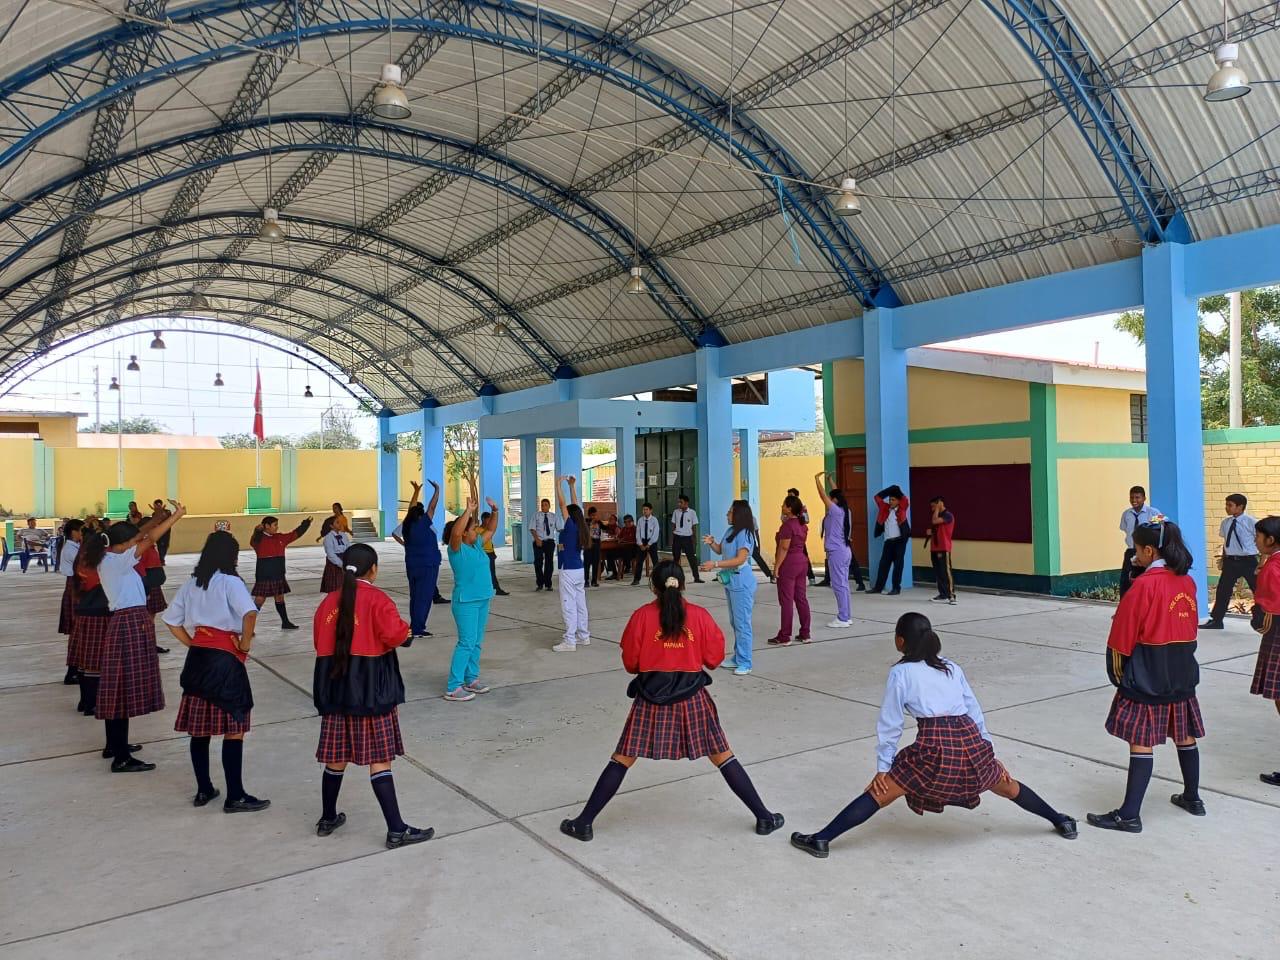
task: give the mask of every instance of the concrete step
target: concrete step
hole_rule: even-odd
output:
[[[351,519],[351,530],[353,542],[377,542],[381,539],[371,518],[358,516]]]

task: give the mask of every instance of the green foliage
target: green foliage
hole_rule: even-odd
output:
[[[322,421],[322,429],[302,435],[296,442],[298,449],[340,449],[353,450],[361,448],[361,442],[354,429],[354,417],[351,411],[336,406]]]
[[[165,432],[165,427],[153,418],[144,416],[125,418],[121,421],[112,421],[103,423],[99,426],[93,426],[79,429],[79,433],[108,433],[141,434],[157,434]]]
[[[1241,327],[1242,421],[1247,426],[1280,424],[1280,288],[1264,288],[1242,292]],[[1225,322],[1229,308],[1227,295],[1218,295],[1201,300],[1199,336],[1202,395],[1202,420],[1205,429],[1229,427],[1229,330]],[[1132,334],[1139,343],[1144,342],[1144,318],[1142,312],[1132,311],[1121,315],[1116,322],[1116,329]],[[1221,329],[1211,329],[1205,319],[1210,317],[1221,318]]]
[[[609,440],[597,439],[583,442],[582,450],[583,454],[591,454],[595,455],[615,453],[615,442]]]
[[[478,463],[479,457],[478,424],[475,420],[445,427],[444,432],[444,439],[446,454],[446,470],[449,479],[462,479],[478,484]]]
[[[253,449],[255,445],[255,436],[250,433],[230,433],[219,437],[223,449]],[[280,448],[290,448],[294,446],[294,442],[291,437],[280,435],[267,435],[262,444],[263,449]]]
[[[1072,591],[1069,595],[1073,598],[1102,601],[1119,602],[1119,589],[1118,585],[1111,584],[1096,586],[1088,589]]]

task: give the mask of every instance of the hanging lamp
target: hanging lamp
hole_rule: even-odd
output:
[[[220,372],[216,372],[213,384],[214,387],[224,387],[224,382],[222,376]]]
[[[1247,95],[1251,89],[1245,74],[1236,64],[1239,57],[1239,45],[1228,41],[1228,9],[1227,0],[1223,1],[1223,43],[1215,47],[1214,56],[1217,67],[1207,84],[1203,99],[1207,102],[1218,102],[1236,99]]]
[[[374,95],[372,111],[376,116],[386,119],[401,120],[410,117],[412,112],[403,85],[401,66],[393,63],[385,63],[381,69],[381,81]]]
[[[304,393],[304,398],[313,398],[314,395],[309,384],[305,386]]]
[[[840,184],[840,192],[835,204],[835,210],[838,216],[847,217],[860,215],[862,211],[856,187],[856,179],[852,177],[845,177]]]
[[[193,291],[190,297],[189,309],[194,310],[208,310],[210,305],[206,297],[200,291]]]
[[[108,389],[112,391],[120,391],[120,386],[118,380],[118,378],[113,376]]]
[[[136,355],[130,355],[130,362],[125,369],[132,372],[140,372],[140,367]]]
[[[163,340],[160,331],[154,331],[153,339],[150,344],[150,349],[162,350],[166,349],[166,345]]]
[[[272,208],[265,208],[263,215],[263,221],[259,233],[259,239],[271,243],[283,242],[287,237],[280,223],[278,210]]]
[[[510,329],[507,323],[500,317],[494,319],[493,330],[493,336],[503,337],[509,335]]]
[[[644,279],[643,267],[637,264],[630,267],[630,276],[625,287],[625,293],[634,295],[644,294],[647,289]]]

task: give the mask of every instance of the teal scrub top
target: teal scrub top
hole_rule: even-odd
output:
[[[756,545],[755,536],[749,531],[740,531],[736,536],[730,536],[731,529],[726,531],[722,544],[721,560],[733,559],[742,548],[748,550],[748,558],[746,562],[732,571],[723,569],[716,572],[731,574],[726,589],[737,591],[755,591],[757,584],[752,567],[751,555]]]
[[[483,550],[482,541],[478,538],[473,544],[461,543],[458,550],[448,549],[448,556],[454,579],[454,584],[451,598],[453,602],[468,602],[488,600],[494,596],[494,592],[487,553]]]

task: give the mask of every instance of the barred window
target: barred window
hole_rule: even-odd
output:
[[[1147,420],[1147,396],[1143,394],[1130,394],[1131,439],[1133,443],[1148,443]]]

